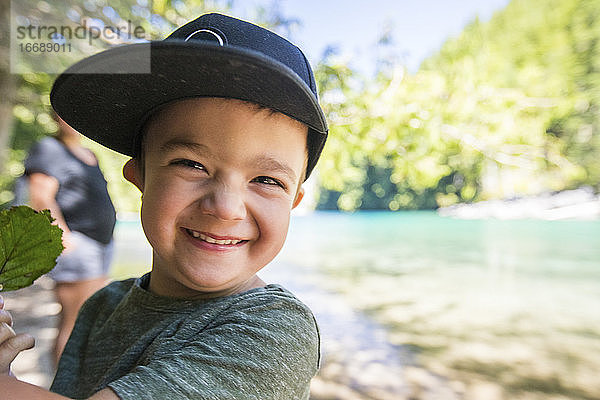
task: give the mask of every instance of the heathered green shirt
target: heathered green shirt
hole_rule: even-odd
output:
[[[285,400],[308,399],[310,379],[317,373],[319,361],[319,332],[311,311],[288,291],[277,285],[270,285],[227,297],[197,301],[178,300],[157,296],[145,290],[150,275],[141,278],[112,283],[89,299],[83,307],[60,362],[51,391],[73,398],[86,398],[107,386],[112,388],[121,399],[197,399],[234,400],[257,399],[263,400],[278,399]]]

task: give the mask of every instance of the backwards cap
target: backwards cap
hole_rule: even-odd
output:
[[[50,97],[51,103],[58,115],[76,130],[109,148],[129,156],[135,156],[141,130],[146,120],[158,107],[180,99],[199,97],[216,97],[236,99],[252,102],[284,114],[301,122],[308,126],[308,157],[306,177],[310,175],[325,144],[328,130],[324,114],[319,104],[314,76],[308,61],[300,49],[285,39],[266,29],[232,17],[214,13],[204,15],[180,27],[164,40],[120,46],[91,56],[73,65],[55,80]],[[131,73],[137,67],[149,63],[150,73]]]

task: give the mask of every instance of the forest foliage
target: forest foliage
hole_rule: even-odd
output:
[[[375,76],[363,76],[333,54],[326,53],[315,68],[322,103],[330,124],[330,136],[314,178],[319,189],[318,207],[324,209],[431,209],[456,203],[528,195],[588,186],[600,191],[600,0],[514,0],[485,23],[475,19],[456,37],[448,39],[438,52],[423,62],[417,72],[410,72],[398,62],[382,62]],[[48,110],[48,94],[54,75],[32,73],[19,75],[13,111],[14,122],[10,148],[0,186],[0,204],[12,199],[11,183],[22,171],[22,161],[31,143],[56,129]],[[153,38],[161,38],[181,23],[207,10],[227,10],[232,2],[162,0],[153,2],[139,1],[131,8],[131,2],[122,0],[110,4],[120,17],[141,19]],[[118,209],[124,211],[135,209],[140,198],[119,175],[124,158],[97,145],[90,144],[99,155]],[[265,25],[283,30],[296,20],[263,10],[255,16]],[[104,20],[103,7],[83,7],[73,0],[65,5]],[[102,4],[103,0],[89,0],[83,3]]]
[[[381,71],[375,80],[353,81],[355,77],[344,65],[322,62],[317,71],[332,128],[331,137],[319,172],[323,189],[319,207],[347,209],[404,209],[433,208],[463,202],[513,197],[569,189],[585,185],[600,190],[600,0],[513,0],[505,9],[498,12],[488,22],[472,21],[458,37],[449,39],[435,55],[424,61],[416,73],[410,74],[400,64]]]

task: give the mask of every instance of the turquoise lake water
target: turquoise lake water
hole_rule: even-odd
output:
[[[510,269],[518,276],[525,278],[560,279],[571,281],[600,279],[600,221],[551,221],[529,220],[508,221],[492,220],[463,220],[440,217],[434,212],[367,212],[350,214],[322,213],[293,218],[286,250],[294,253],[310,251],[315,254],[308,255],[311,263],[319,264],[326,263],[336,267],[350,266],[354,268],[403,273],[425,269],[451,268],[460,274],[460,269],[476,269],[485,270]]]
[[[287,243],[278,259],[286,262],[307,265],[325,272],[328,279],[343,278],[347,285],[355,281],[365,290],[373,290],[375,295],[397,290],[408,293],[402,300],[424,303],[429,302],[465,310],[494,312],[508,314],[530,313],[547,316],[547,320],[560,319],[571,320],[567,325],[578,326],[587,325],[600,335],[600,221],[484,220],[463,220],[441,217],[433,212],[381,212],[345,214],[323,212],[295,218],[292,223]],[[381,292],[365,283],[370,280],[375,284],[383,284]]]
[[[463,220],[441,217],[433,212],[380,212],[345,214],[323,212],[295,218],[292,222],[287,243],[278,259],[288,262],[309,265],[332,274],[376,275],[431,280],[430,285],[453,291],[458,287],[464,290],[483,288],[492,296],[496,294],[530,297],[534,293],[544,297],[554,297],[561,294],[575,302],[586,301],[578,306],[588,308],[600,300],[600,221],[552,221],[530,220],[505,221],[495,220]]]

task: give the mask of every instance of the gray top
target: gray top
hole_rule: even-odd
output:
[[[280,285],[269,285],[242,293],[208,300],[188,301],[157,296],[144,289],[149,281],[148,274],[141,278],[115,282],[95,294],[84,305],[59,364],[51,391],[73,398],[86,398],[108,386],[122,399],[213,399],[217,400],[274,399],[288,400],[309,398],[309,385],[319,366],[319,332],[311,310]]]
[[[45,137],[32,147],[25,162],[25,175],[29,176],[34,173],[40,173],[57,178],[59,185],[56,200],[64,217],[66,223],[71,230],[78,231],[103,244],[107,244],[111,242],[116,219],[115,210],[107,189],[107,183],[98,165],[88,165],[78,158],[60,141],[53,137]]]

